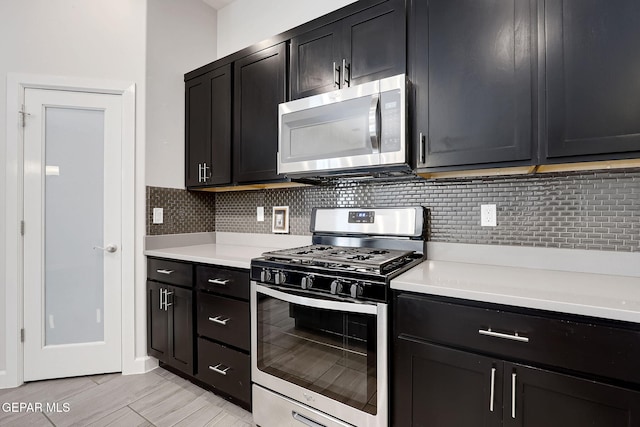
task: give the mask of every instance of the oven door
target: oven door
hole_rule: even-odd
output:
[[[256,384],[350,424],[369,426],[386,426],[388,421],[387,344],[387,304],[352,303],[296,294],[273,287],[252,282],[251,304],[252,330],[252,380]],[[259,424],[270,426],[270,420],[255,420]],[[262,404],[254,400],[254,409]]]

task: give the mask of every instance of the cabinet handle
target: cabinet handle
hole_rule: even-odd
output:
[[[206,172],[212,168],[209,165],[208,167],[206,162],[204,163],[203,164],[203,176],[202,178],[203,182],[207,182],[211,177],[211,173],[208,173]]]
[[[333,74],[334,84],[334,88],[340,88],[340,66],[337,66],[335,61],[334,63],[333,61]]]
[[[220,369],[219,370],[220,366],[225,366],[220,363],[215,366],[209,366],[209,369],[221,375],[227,375],[227,371],[231,368],[229,367],[225,367],[224,369]]]
[[[511,340],[521,342],[529,342],[529,337],[519,336],[517,332],[512,335],[492,331],[490,327],[489,329],[485,330],[481,329],[477,332],[482,335]]]
[[[165,312],[168,308],[168,307],[173,305],[173,302],[169,303],[168,300],[168,296],[174,294],[174,292],[165,291]]]
[[[172,274],[175,271],[173,270],[159,269],[158,268],[157,273],[168,275]]]
[[[306,417],[295,411],[292,411],[292,417],[297,421],[310,427],[327,427],[323,424],[321,424],[311,419]]]
[[[215,278],[217,279],[208,279],[208,282],[214,284],[225,286],[229,281],[231,279],[226,279],[226,280]]]
[[[198,178],[198,182],[200,183],[202,182],[203,172],[202,163],[199,163],[198,166],[198,174],[199,174]]]
[[[514,371],[514,373],[512,373],[512,406],[511,415],[514,420],[516,417],[516,391],[517,375]]]
[[[159,299],[159,308],[160,310],[164,310],[164,302],[163,298],[165,290],[162,288],[159,289],[160,294]]]
[[[231,319],[229,318],[227,318],[223,320],[219,319],[222,317],[220,316],[216,316],[215,318],[209,317],[208,319],[213,322],[226,326],[228,321]]]
[[[424,164],[426,163],[425,152],[425,139],[424,135],[421,131],[419,134],[419,158],[418,160],[420,164]]]
[[[490,412],[493,412],[494,410],[495,387],[495,380],[496,368],[492,366],[491,371],[491,378],[490,399]]]
[[[345,58],[343,58],[342,63],[343,83],[343,88],[345,87],[349,87],[350,85],[350,65],[347,64]]]

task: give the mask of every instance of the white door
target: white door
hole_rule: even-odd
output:
[[[24,131],[24,328],[24,381],[121,371],[121,265],[122,99],[119,95],[26,88],[24,95],[25,126]]]

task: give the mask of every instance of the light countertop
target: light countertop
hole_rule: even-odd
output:
[[[396,289],[434,295],[546,310],[640,323],[640,278],[636,277],[516,267],[490,265],[437,260],[428,260],[391,281],[391,288]]]
[[[146,250],[145,255],[149,256],[209,264],[248,269],[250,268],[250,262],[252,258],[260,257],[262,253],[276,249],[272,247],[261,247],[212,243],[214,244],[206,244]]]

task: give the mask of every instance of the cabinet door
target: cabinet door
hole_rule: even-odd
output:
[[[198,187],[225,184],[230,184],[231,178],[231,65],[226,65],[185,83],[186,96],[185,121],[185,175],[187,187]]]
[[[434,345],[402,337],[395,340],[393,371],[392,411],[393,425],[400,426],[480,427],[485,426],[500,426],[502,417],[502,371],[503,363],[489,358]]]
[[[528,163],[532,162],[533,138],[532,132],[533,114],[533,73],[532,2],[525,0],[432,0],[413,2],[413,11],[411,15],[409,52],[415,104],[413,138],[418,159],[417,167],[442,167],[519,161]]]
[[[166,361],[168,354],[168,315],[164,308],[164,292],[166,285],[151,281],[147,281],[147,347],[149,355],[158,358],[159,360]]]
[[[210,93],[211,147],[212,147],[211,168],[208,172],[209,176],[207,183],[211,185],[231,184],[231,124],[232,105],[231,94],[232,87],[231,84],[231,66],[230,64],[213,71],[209,73]]]
[[[169,363],[176,368],[181,370],[189,374],[193,374],[194,350],[193,304],[193,291],[176,287],[168,286],[167,300],[169,321],[169,333],[170,341],[169,343],[170,359]]]
[[[637,0],[546,0],[543,20],[546,26],[545,49],[546,54],[547,158],[554,158],[572,156],[618,154],[607,158],[637,156],[640,150],[640,58],[640,4]]]
[[[625,389],[570,376],[515,364],[505,363],[504,374],[504,425],[508,427],[556,427],[579,426],[602,427],[640,427],[640,392]]]
[[[342,23],[339,22],[324,26],[293,38],[291,42],[291,68],[290,87],[291,99],[296,99],[331,91],[340,88],[342,60],[340,53],[340,41],[342,37]]]
[[[207,74],[185,82],[185,187],[199,187],[207,184],[203,167],[211,164],[212,153],[211,140],[211,100],[209,75]]]
[[[405,7],[403,1],[388,1],[381,4],[353,15],[345,20],[342,41],[342,54],[347,66],[346,70],[342,70],[342,87],[352,86],[383,78],[406,73],[406,30]]]
[[[286,81],[286,44],[282,43],[235,61],[234,72],[234,173],[234,181],[238,183],[264,182],[277,180],[278,120],[278,105],[285,101]]]

